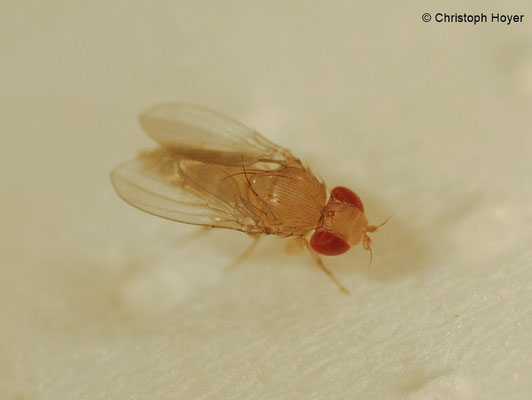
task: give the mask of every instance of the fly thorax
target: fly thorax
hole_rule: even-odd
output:
[[[249,182],[248,198],[250,203],[256,208],[261,210],[261,217],[277,234],[300,234],[314,229],[319,221],[324,204],[325,191],[323,187],[306,169],[287,167],[281,169],[250,174],[248,178]]]

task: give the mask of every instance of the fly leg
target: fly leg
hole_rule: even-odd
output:
[[[258,243],[260,236],[258,235],[250,235],[252,239],[251,243],[238,258],[225,267],[224,269],[228,272],[232,270],[250,256],[255,249]]]
[[[305,243],[306,239],[297,238],[295,239],[291,239],[286,241],[285,247],[285,251],[290,254],[298,254],[302,252],[305,248]]]
[[[306,248],[308,249],[314,261],[317,265],[337,286],[340,291],[346,294],[349,294],[349,292],[336,278],[330,270],[326,267],[318,253],[317,253],[311,248],[307,239],[302,239]]]

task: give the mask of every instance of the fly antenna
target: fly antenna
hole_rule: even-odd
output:
[[[392,218],[394,214],[392,214],[383,222],[377,225],[369,225],[367,228],[367,232],[374,232],[380,227],[384,225]]]
[[[364,249],[369,251],[370,256],[369,263],[369,267],[371,267],[373,258],[373,255],[371,245],[371,238],[366,234],[364,234],[362,244]]]

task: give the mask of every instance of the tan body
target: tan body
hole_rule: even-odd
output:
[[[249,202],[258,210],[257,214],[261,219],[264,228],[264,232],[282,236],[304,236],[317,227],[322,216],[326,201],[326,190],[325,185],[317,180],[313,174],[298,163],[293,166],[285,167],[272,171],[263,171],[250,174],[246,173],[248,180],[247,197]]]
[[[203,108],[180,103],[158,106],[142,115],[140,121],[147,133],[162,146],[158,149],[141,153],[138,158],[119,165],[111,174],[114,187],[122,198],[139,209],[161,217],[185,223],[239,230],[256,237],[261,233],[296,238],[308,248],[317,264],[345,291],[310,246],[306,236],[316,229],[323,235],[332,235],[349,247],[364,240],[364,247],[369,248],[369,238],[366,234],[377,228],[369,225],[362,210],[333,195],[327,199],[327,190],[324,184],[289,151],[271,142],[258,133],[227,117]]]

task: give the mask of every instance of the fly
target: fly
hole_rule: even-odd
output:
[[[290,237],[309,250],[316,264],[329,276],[342,292],[348,292],[324,264],[320,255],[334,256],[344,253],[360,242],[371,254],[371,241],[368,234],[377,230],[378,226],[368,224],[361,199],[356,193],[344,187],[333,187],[329,197],[325,184],[320,180],[288,150],[272,142],[257,132],[226,116],[204,108],[183,103],[161,104],[140,115],[140,124],[149,136],[161,145],[155,150],[141,152],[137,158],[121,164],[112,171],[111,178],[116,192],[127,202],[137,208],[154,215],[182,223],[239,230],[256,238],[263,234]]]

